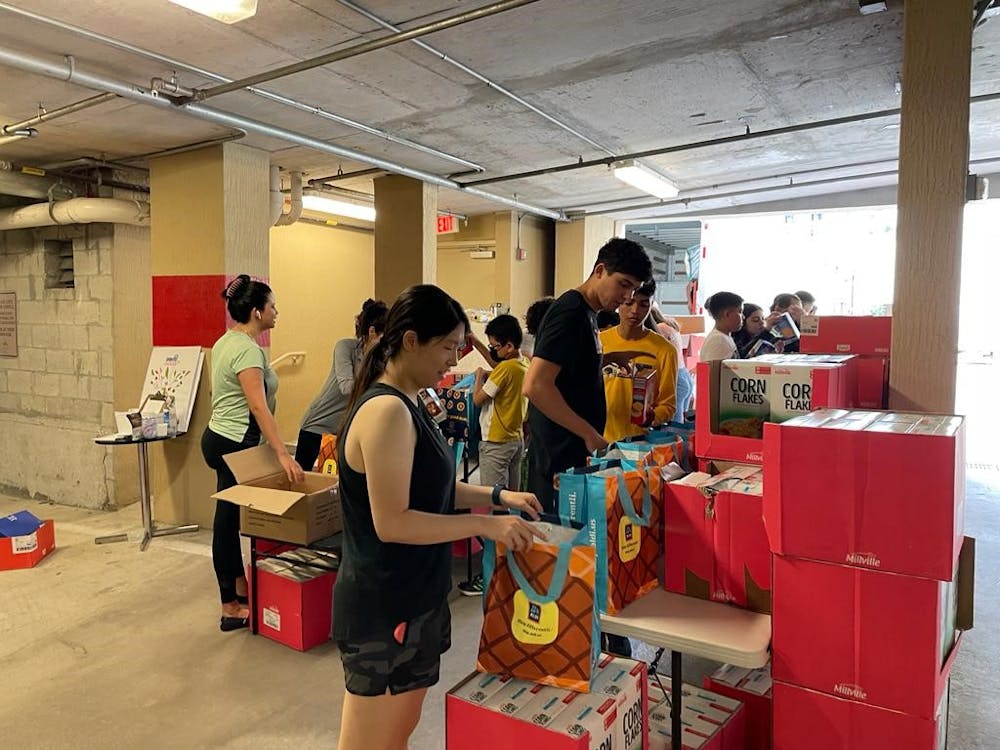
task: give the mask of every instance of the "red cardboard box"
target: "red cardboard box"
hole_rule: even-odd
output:
[[[682,747],[686,750],[745,750],[745,709],[741,702],[692,685],[683,684],[681,697]],[[650,735],[649,750],[668,750],[672,749],[670,700],[657,683],[651,681],[648,687],[649,697],[648,701],[649,707],[648,719]]]
[[[862,409],[886,409],[888,405],[889,368],[890,361],[887,357],[857,357],[855,366],[857,388],[853,406]]]
[[[700,353],[706,339],[706,335],[693,333],[690,335],[685,360],[685,365],[690,371],[694,371],[696,367],[700,362]]]
[[[34,567],[56,548],[54,532],[54,521],[48,518],[33,533],[10,537],[0,537],[0,570],[26,569]]]
[[[543,748],[555,750],[644,750],[648,744],[645,718],[648,712],[646,664],[632,660],[602,655],[591,693],[581,693],[533,684],[516,678],[482,687],[489,679],[475,672],[450,690],[446,697],[446,747],[450,750],[508,750],[512,748]]]
[[[878,570],[946,581],[952,580],[963,537],[965,496],[964,420],[960,417],[827,410],[800,417],[780,425],[765,425],[764,520],[773,553],[872,568]]]
[[[762,473],[758,466],[738,466],[719,473],[712,467],[711,475],[699,472],[667,484],[665,490],[665,567],[664,586],[668,591],[731,604],[767,614],[771,613],[771,556],[762,517]]]
[[[704,678],[703,684],[706,689],[727,697],[740,701],[745,705],[746,723],[745,750],[772,750],[772,682],[769,666],[754,670],[730,665],[724,665],[711,675]],[[799,747],[810,747],[809,743],[801,743]]]
[[[891,336],[892,318],[888,316],[817,316],[802,316],[800,327],[800,351],[804,353],[840,353],[889,356],[891,348]]]
[[[331,633],[333,588],[336,578],[336,572],[321,573],[315,576],[315,571],[302,570],[302,576],[312,575],[304,580],[297,580],[293,573],[287,572],[292,566],[284,566],[277,572],[267,569],[267,563],[280,562],[263,560],[258,563],[257,584],[259,595],[251,588],[249,606],[257,608],[259,634],[303,652],[328,641]],[[248,570],[248,582],[252,580]]]
[[[780,682],[774,682],[774,750],[945,750],[948,724],[948,690],[944,693],[933,718],[922,718],[863,704]]]
[[[746,463],[759,464],[763,463],[763,441],[759,439],[723,435],[718,432],[719,416],[718,396],[722,361],[706,363],[698,363],[696,383],[695,429],[697,453],[699,458],[706,458],[728,460]]]
[[[966,539],[954,583],[883,573],[835,564],[776,556],[773,561],[772,672],[776,680],[927,719],[935,718],[960,641],[956,631],[972,628],[974,571],[974,540]]]

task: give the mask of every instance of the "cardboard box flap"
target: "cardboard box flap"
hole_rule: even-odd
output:
[[[212,495],[214,499],[226,500],[235,504],[274,515],[283,515],[287,512],[303,497],[303,493],[263,487],[257,487],[245,485],[237,485]]]
[[[957,583],[957,606],[956,629],[964,631],[973,629],[974,623],[975,556],[975,539],[971,537],[965,537],[959,556]]]
[[[284,475],[284,471],[273,450],[265,444],[256,447],[224,455],[223,459],[232,472],[238,483],[244,484],[260,478],[276,474]]]

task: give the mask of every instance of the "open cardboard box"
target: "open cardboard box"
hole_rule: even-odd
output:
[[[242,534],[299,544],[308,544],[343,530],[337,477],[313,472],[306,472],[303,482],[292,485],[273,452],[266,444],[253,448],[225,455],[224,460],[240,484],[215,494],[212,498],[228,501],[241,506],[240,526]]]
[[[766,614],[771,614],[771,556],[762,516],[762,467],[755,465],[734,465],[722,470],[710,461],[702,473],[694,473],[664,485],[665,557],[664,586],[668,591],[731,604]]]

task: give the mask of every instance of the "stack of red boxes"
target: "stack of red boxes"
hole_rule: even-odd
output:
[[[800,327],[800,350],[804,353],[835,354],[856,354],[855,366],[857,391],[852,403],[855,407],[866,409],[887,409],[892,318],[887,316],[803,316]]]
[[[964,421],[960,417],[823,410],[784,423],[765,425],[764,518],[773,555],[773,689],[775,750],[872,750],[890,748],[938,750],[947,731],[948,677],[964,630],[972,627],[973,541],[964,537]]]

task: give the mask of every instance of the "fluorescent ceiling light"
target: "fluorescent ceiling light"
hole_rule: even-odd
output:
[[[303,195],[303,208],[324,213],[374,222],[376,213],[374,206],[358,204],[334,199],[318,195],[307,195]]]
[[[255,15],[257,8],[257,0],[169,0],[170,2],[227,24],[233,24]]]
[[[634,160],[627,160],[612,164],[614,176],[621,181],[661,199],[667,199],[677,197],[679,193],[679,188],[666,178],[649,168]]]

